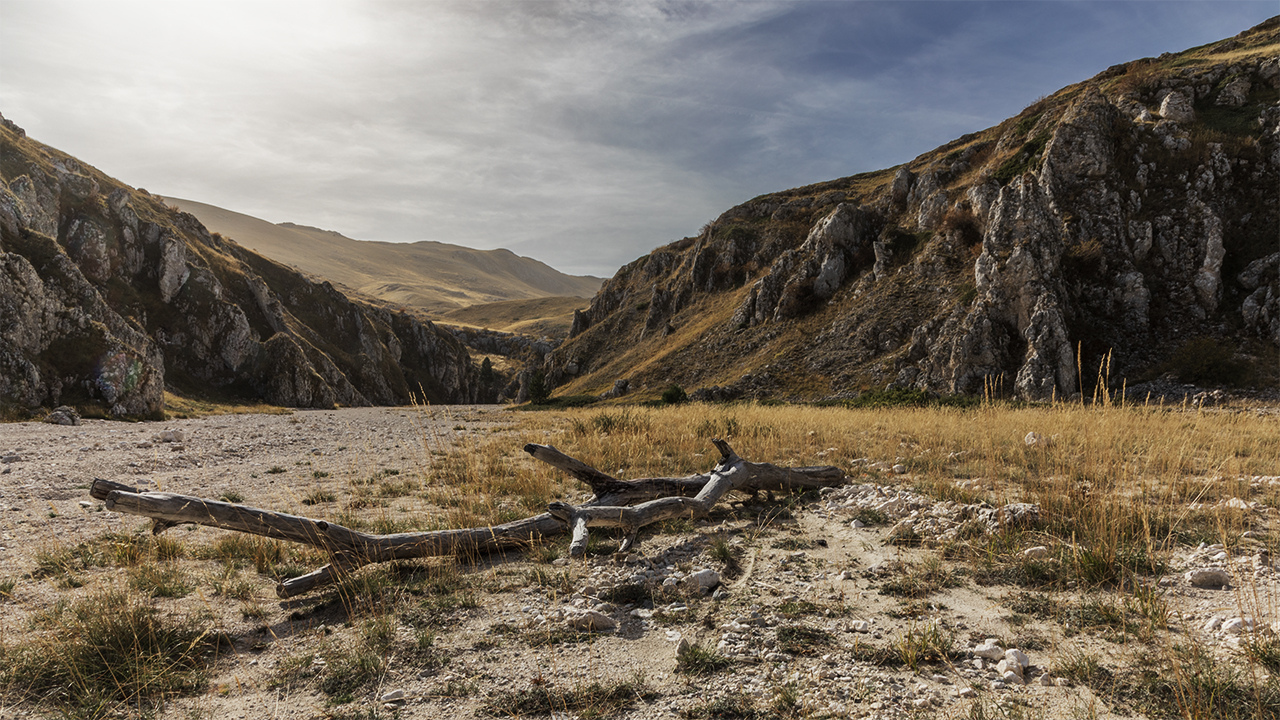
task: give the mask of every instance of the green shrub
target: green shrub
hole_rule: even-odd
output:
[[[677,384],[673,383],[664,390],[661,397],[664,404],[678,404],[688,401],[687,393]]]
[[[1182,382],[1195,383],[1210,383],[1232,385],[1242,382],[1247,374],[1246,366],[1233,358],[1234,352],[1234,345],[1211,337],[1203,336],[1190,340],[1178,349],[1166,364],[1169,372],[1173,372]]]

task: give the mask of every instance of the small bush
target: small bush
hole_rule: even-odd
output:
[[[1235,345],[1205,336],[1193,339],[1178,349],[1166,364],[1167,369],[1184,382],[1193,383],[1210,383],[1228,385],[1234,385],[1244,381],[1247,371],[1246,365],[1233,359]]]
[[[664,404],[677,404],[686,402],[688,398],[687,394],[684,389],[678,385],[673,383],[666,388],[663,392],[661,398]]]
[[[710,675],[732,666],[734,661],[713,651],[706,649],[695,643],[688,643],[677,655],[677,661],[676,672],[691,675]]]
[[[571,714],[582,717],[600,718],[609,717],[632,705],[637,700],[651,697],[655,694],[640,680],[602,684],[597,682],[569,689],[555,689],[545,682],[536,683],[527,689],[492,694],[480,708],[480,712],[490,716],[506,718]]]
[[[896,646],[903,664],[915,672],[921,663],[939,663],[948,661],[957,656],[954,646],[954,637],[935,623],[930,623],[922,627],[911,628],[898,639]]]

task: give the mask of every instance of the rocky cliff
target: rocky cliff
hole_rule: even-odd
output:
[[[326,282],[313,280],[206,230],[196,219],[30,138],[13,122],[0,118],[0,410],[15,411],[64,404],[114,417],[156,417],[162,413],[164,390],[207,391],[298,407],[408,403],[412,395],[436,403],[477,402],[479,371],[457,339],[409,315],[346,297]]]
[[[548,357],[544,373],[563,392],[601,392],[622,377],[652,389],[674,381],[711,398],[754,396],[828,397],[888,386],[951,393],[994,392],[1033,400],[1097,391],[1097,378],[1114,385],[1171,374],[1204,382],[1274,384],[1280,359],[1280,218],[1277,207],[1280,178],[1280,25],[1275,18],[1232,39],[1188,51],[1126,63],[1037,101],[1015,118],[947,144],[902,166],[755,198],[724,213],[697,235],[661,248],[621,269],[575,319],[571,340]]]

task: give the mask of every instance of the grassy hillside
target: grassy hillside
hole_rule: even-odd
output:
[[[166,201],[195,216],[209,228],[271,258],[388,302],[422,309],[434,314],[482,303],[553,296],[591,297],[602,281],[595,277],[566,275],[534,259],[518,256],[506,249],[478,250],[438,242],[394,243],[353,240],[336,232],[288,223],[276,225],[260,219],[196,201],[166,197]]]
[[[587,308],[589,301],[579,297],[546,297],[524,300],[513,300],[473,305],[450,311],[439,316],[439,321],[448,324],[490,329],[535,336],[566,337],[571,327],[574,310]]]

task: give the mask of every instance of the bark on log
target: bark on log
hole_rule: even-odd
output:
[[[524,448],[531,456],[566,472],[591,486],[596,497],[578,507],[552,502],[547,513],[496,526],[413,533],[370,535],[328,522],[226,502],[162,492],[148,492],[108,480],[95,479],[89,494],[104,503],[108,510],[150,517],[155,534],[175,525],[193,523],[296,542],[320,548],[330,555],[330,563],[312,572],[280,582],[275,590],[281,598],[296,596],[331,582],[368,563],[433,556],[477,554],[527,546],[572,528],[571,554],[576,557],[584,554],[589,527],[616,526],[628,530],[621,551],[633,548],[639,528],[671,517],[706,515],[725,494],[735,489],[754,492],[835,486],[844,483],[844,473],[835,467],[789,469],[743,461],[723,440],[712,440],[723,456],[713,472],[681,478],[650,478],[632,481],[617,480],[549,446],[529,444]]]

